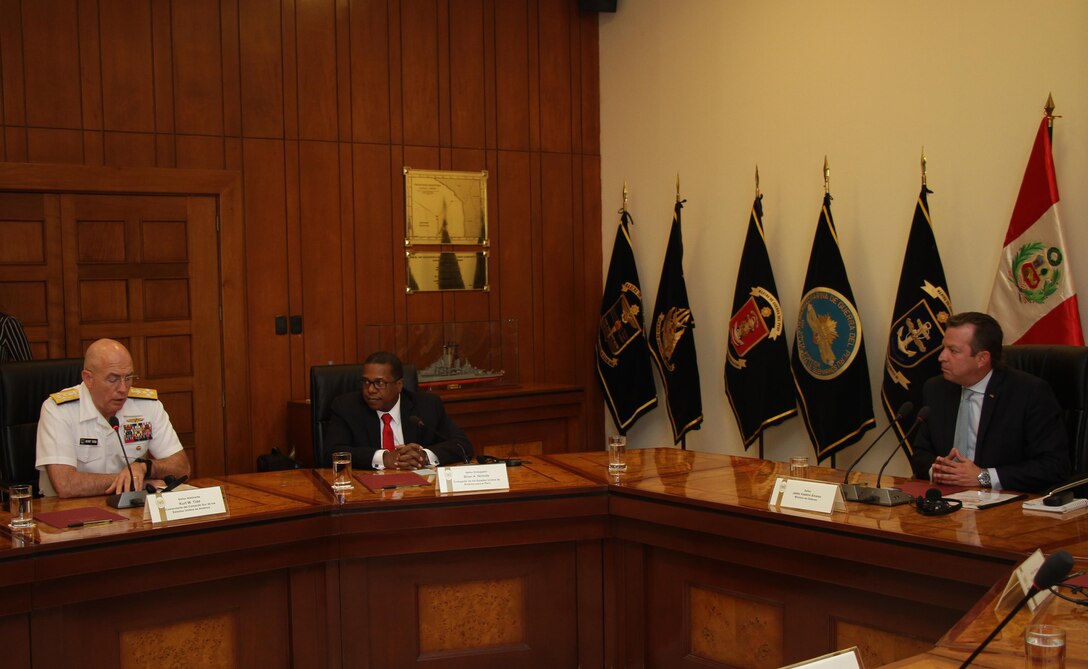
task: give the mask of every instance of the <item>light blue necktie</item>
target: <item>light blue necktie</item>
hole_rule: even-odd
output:
[[[955,447],[967,460],[974,461],[976,448],[977,434],[981,410],[981,394],[969,388],[963,387],[961,391],[961,398],[957,418],[954,442]]]

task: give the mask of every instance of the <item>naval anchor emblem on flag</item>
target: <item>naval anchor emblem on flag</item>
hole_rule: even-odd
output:
[[[775,340],[781,335],[783,320],[780,304],[773,294],[765,288],[757,286],[751,289],[749,298],[729,321],[729,346],[727,352],[727,362],[737,369],[743,369],[748,362],[743,358],[756,346],[765,339]]]
[[[796,344],[801,365],[814,378],[824,380],[834,379],[847,369],[857,354],[861,337],[861,321],[851,302],[837,291],[822,286],[808,291],[801,302]]]
[[[949,317],[949,312],[942,310],[935,314],[926,300],[921,300],[892,324],[892,340],[894,344],[888,348],[887,372],[892,380],[905,389],[909,390],[911,382],[900,370],[914,368],[932,356],[939,353],[943,342],[944,327]]]
[[[609,351],[599,350],[600,358],[603,362],[611,367],[617,367],[619,354],[632,342],[641,340],[642,330],[638,304],[642,303],[640,289],[629,282],[625,282],[621,288],[621,294],[617,300],[600,320],[602,339],[606,344]],[[627,301],[627,293],[632,293],[638,301],[634,306]]]
[[[1011,263],[1011,269],[1005,277],[1016,288],[1021,303],[1031,302],[1037,304],[1042,304],[1057,291],[1061,283],[1062,273],[1060,267],[1063,261],[1062,251],[1056,246],[1045,250],[1045,245],[1040,242],[1031,242],[1020,247]]]

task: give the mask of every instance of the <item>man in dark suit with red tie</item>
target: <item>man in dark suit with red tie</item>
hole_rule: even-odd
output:
[[[920,425],[910,462],[915,476],[939,484],[1033,492],[1042,491],[1064,481],[1070,474],[1068,440],[1059,405],[1049,384],[1035,376],[1005,367],[1001,359],[1003,334],[999,324],[989,314],[966,312],[951,317],[947,323],[940,360],[942,375],[928,380],[923,389],[924,404],[930,408],[929,419]]]
[[[370,355],[364,362],[361,392],[352,392],[336,398],[331,405],[331,417],[324,434],[327,453],[346,451],[352,453],[353,466],[359,468],[412,470],[434,465],[467,462],[473,453],[472,444],[446,413],[441,399],[437,395],[403,390],[403,363],[393,353],[379,352]]]

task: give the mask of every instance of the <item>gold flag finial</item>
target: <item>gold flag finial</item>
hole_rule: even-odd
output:
[[[627,182],[625,181],[623,186],[622,197],[622,208],[616,213],[622,214],[626,212],[628,208],[628,197],[629,193],[628,186]]]
[[[927,161],[924,146],[922,148],[920,165],[921,163],[921,182],[924,189],[927,185],[927,173],[926,175],[927,167]]]
[[[680,181],[679,172],[677,172],[676,181],[676,202],[681,202],[680,189]]]
[[[755,194],[758,199],[760,192],[760,185],[758,164],[756,164],[755,169]]]
[[[829,162],[827,157],[825,154],[825,158],[823,170],[825,189],[825,194],[829,194],[829,190],[830,172]]]
[[[1052,93],[1050,93],[1044,108],[1047,119],[1047,127],[1052,132],[1054,123],[1054,119],[1062,117],[1054,114],[1055,104],[1053,100]]]

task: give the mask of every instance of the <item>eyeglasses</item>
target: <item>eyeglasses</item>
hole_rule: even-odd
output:
[[[370,379],[363,377],[361,383],[363,388],[373,387],[380,391],[381,391],[396,383],[399,379],[391,381],[383,379]]]
[[[120,375],[110,373],[104,379],[105,383],[110,386],[116,386],[123,383],[125,385],[131,386],[136,381],[137,381],[141,378],[135,374],[130,374],[122,376]]]

